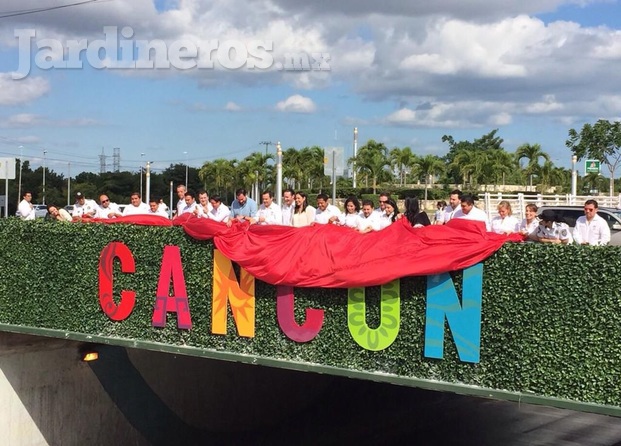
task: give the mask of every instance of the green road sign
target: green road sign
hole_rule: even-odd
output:
[[[585,172],[586,174],[591,173],[600,173],[600,161],[598,160],[586,160],[585,163]]]

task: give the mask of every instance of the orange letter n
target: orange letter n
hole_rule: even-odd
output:
[[[218,250],[214,248],[213,295],[212,318],[212,334],[227,334],[227,302],[229,303],[238,332],[240,336],[253,338],[255,334],[255,278],[242,268],[238,284],[232,262]]]

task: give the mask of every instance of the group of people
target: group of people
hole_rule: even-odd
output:
[[[67,210],[54,204],[48,204],[47,207],[48,214],[47,218],[59,221],[64,221],[68,222],[94,218],[105,219],[125,216],[142,214],[147,215],[157,215],[168,218],[168,208],[162,200],[157,198],[150,199],[148,204],[142,202],[140,193],[136,192],[132,193],[130,197],[130,204],[121,209],[116,203],[112,202],[106,194],[99,195],[99,203],[92,199],[87,199],[82,192],[75,193],[75,200],[71,213]],[[32,196],[31,191],[26,191],[23,195],[21,201],[18,206],[18,214],[22,220],[32,220],[36,217],[34,207],[31,202]]]
[[[546,243],[564,244],[575,243],[586,245],[605,245],[609,243],[611,236],[610,229],[606,221],[597,214],[598,204],[596,200],[591,199],[586,201],[584,207],[585,215],[578,218],[573,229],[552,209],[546,209],[537,216],[538,208],[535,204],[528,204],[525,208],[525,218],[520,221],[512,215],[511,204],[507,201],[501,201],[497,206],[497,216],[489,220],[486,213],[474,205],[474,198],[470,195],[464,195],[458,190],[453,190],[450,195],[448,204],[441,202],[437,203],[438,211],[435,215],[434,224],[444,224],[454,218],[462,218],[484,222],[488,231],[503,234],[520,233],[528,240]]]
[[[299,227],[321,224],[334,224],[348,227],[363,233],[384,229],[400,218],[406,218],[413,228],[432,224],[416,197],[405,200],[405,211],[401,213],[395,200],[387,193],[380,193],[377,209],[372,200],[360,200],[352,195],[346,199],[344,212],[330,202],[329,197],[321,193],[316,196],[316,207],[309,204],[307,194],[286,189],[283,194],[283,205],[278,205],[274,200],[274,195],[270,190],[262,192],[260,205],[248,195],[244,188],[236,189],[236,197],[229,207],[222,203],[221,197],[217,195],[211,196],[202,189],[196,195],[186,189],[185,185],[179,185],[176,190],[179,199],[176,208],[175,217],[189,213],[197,217],[206,218],[229,225],[236,220],[261,225],[281,225]],[[577,219],[573,230],[551,209],[546,209],[538,217],[536,204],[527,204],[524,217],[521,221],[512,215],[511,203],[502,200],[497,207],[498,215],[490,220],[485,212],[475,206],[475,197],[454,189],[450,194],[448,203],[438,202],[433,224],[444,224],[453,219],[464,219],[484,222],[487,231],[503,234],[519,233],[529,240],[545,243],[575,243],[589,245],[607,245],[611,236],[607,222],[597,214],[598,205],[596,200],[586,200],[584,207],[585,215]],[[163,200],[155,197],[150,199],[148,204],[142,202],[141,195],[137,192],[131,193],[130,202],[123,210],[105,194],[99,195],[99,204],[78,191],[75,196],[76,200],[71,214],[66,210],[52,204],[47,206],[49,218],[61,221],[72,221],[93,218],[105,219],[133,215],[156,215],[169,218],[169,211]],[[32,194],[26,190],[17,211],[23,220],[35,219],[35,210],[31,202]]]
[[[345,201],[345,213],[331,203],[328,196],[321,193],[316,196],[315,206],[310,204],[306,193],[287,189],[282,193],[283,205],[276,204],[273,192],[268,190],[261,193],[261,205],[250,197],[244,188],[236,189],[235,198],[229,207],[223,204],[219,196],[209,197],[205,191],[198,192],[199,202],[196,202],[192,193],[186,190],[185,185],[179,185],[176,190],[179,198],[176,215],[191,213],[198,217],[207,218],[230,225],[234,220],[260,225],[279,225],[301,227],[319,224],[333,224],[349,227],[361,232],[366,232],[383,229],[404,216],[415,227],[432,224],[427,215],[420,208],[418,199],[414,198],[406,200],[406,211],[401,214],[395,201],[387,194],[379,194],[379,205],[376,209],[372,200],[361,200],[352,196]]]

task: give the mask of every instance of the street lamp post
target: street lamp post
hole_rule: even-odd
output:
[[[358,137],[358,130],[356,126],[354,129],[353,156],[353,158],[355,161],[356,155],[357,157]],[[354,160],[352,163],[352,182],[353,188],[357,188],[356,173],[356,169],[355,162]]]
[[[18,198],[17,203],[19,203],[20,202],[22,198],[21,193],[22,175],[23,157],[23,146],[19,146],[20,152],[20,162],[19,166],[20,166],[19,170],[18,191]]]
[[[573,156],[572,156],[571,189],[571,197],[572,195],[571,203],[573,204],[575,200],[577,193],[577,169],[576,171],[577,156],[575,155]]]
[[[68,206],[72,203],[70,201],[71,193],[71,179],[70,166],[70,162],[68,162],[68,169],[67,188],[67,204]]]
[[[43,150],[43,176],[42,195],[43,195],[42,200],[42,204],[46,205],[45,201],[46,195],[46,158],[47,150]]]
[[[145,155],[145,153],[141,153],[140,156],[141,156],[140,163],[140,194],[142,200],[143,194],[143,170],[142,163],[143,158]]]
[[[145,188],[146,188],[145,192],[146,198],[142,199],[148,204],[150,199],[150,163],[148,160],[146,164],[145,179]]]
[[[182,153],[186,156],[185,169],[185,185],[187,191],[189,189],[188,182],[188,153],[189,152],[185,151]]]
[[[283,180],[282,176],[282,148],[279,140],[276,145],[277,151],[276,169],[277,183],[276,193],[277,199],[277,203],[280,207],[282,204],[282,184]]]

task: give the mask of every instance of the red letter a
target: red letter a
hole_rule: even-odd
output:
[[[178,329],[191,329],[192,325],[187,293],[183,272],[179,246],[165,245],[157,290],[155,306],[152,319],[152,325],[156,327],[166,327],[166,316],[168,312],[177,312]],[[170,285],[171,279],[173,283],[174,296],[169,296]]]

